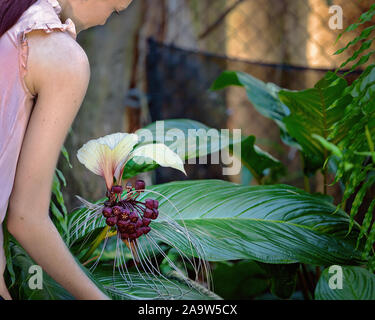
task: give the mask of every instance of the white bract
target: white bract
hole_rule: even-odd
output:
[[[171,167],[181,171],[186,174],[181,158],[174,152],[164,144],[149,144],[133,148],[139,143],[139,138],[136,134],[116,133],[94,140],[92,140],[85,144],[77,153],[78,160],[88,169],[94,173],[103,177],[109,191],[113,185],[113,178],[115,178],[117,183],[120,183],[123,172],[126,165],[132,158],[137,157],[137,164],[140,158],[145,158],[154,161],[164,167]]]

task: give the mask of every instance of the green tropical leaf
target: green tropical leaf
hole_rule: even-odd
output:
[[[375,276],[366,269],[359,267],[350,267],[346,266],[342,268],[342,289],[330,289],[330,278],[332,283],[334,281],[334,277],[340,274],[332,273],[330,274],[328,268],[324,270],[315,290],[315,299],[320,300],[375,300]]]
[[[367,22],[371,21],[373,17],[375,14],[375,4],[373,4],[368,11],[364,12],[360,17],[358,21],[358,22],[352,24],[345,29],[344,32],[339,35],[336,41],[338,41],[345,33],[356,30],[359,26]],[[349,48],[349,46],[353,45],[358,42],[355,41],[357,40],[353,40],[353,41],[349,43],[350,44],[338,51],[340,52],[335,54],[339,54],[343,52]],[[358,37],[361,38],[361,35]],[[369,32],[367,31],[366,31],[364,32]]]
[[[135,132],[140,138],[141,142],[140,145],[144,145],[152,143],[163,143],[180,156],[182,160],[193,159],[217,152],[229,146],[233,141],[228,134],[228,139],[220,139],[220,131],[209,127],[199,122],[188,119],[174,119],[170,120],[155,122]],[[130,160],[125,167],[123,178],[128,179],[140,173],[152,171],[160,166],[156,162],[139,165],[136,161]],[[209,133],[211,133],[211,138],[207,139]]]
[[[241,86],[245,88],[249,99],[257,110],[264,116],[273,120],[284,130],[283,118],[289,114],[289,110],[280,100],[277,93],[282,89],[272,83],[265,83],[258,79],[250,75],[243,72],[225,71],[215,81],[211,88],[213,90],[220,90],[230,86]]]
[[[11,247],[10,245],[12,236],[11,235],[8,231],[6,227],[6,219],[5,221],[0,228],[2,228],[3,232],[4,241],[3,246],[6,259],[6,268],[9,274],[10,282],[10,288],[14,285],[16,281],[16,277],[11,256]]]
[[[290,116],[283,118],[285,124],[288,132],[300,145],[312,171],[322,168],[327,157],[327,153],[325,147],[313,136],[322,136],[325,140],[329,136],[331,128],[337,121],[341,119],[344,113],[343,105],[334,103],[342,96],[347,85],[346,81],[332,73],[328,73],[314,88],[298,92],[288,91],[280,91],[279,96],[282,102],[287,105],[291,112]]]
[[[307,263],[317,265],[329,265],[334,263],[347,264],[362,263],[361,254],[362,245],[356,250],[356,241],[360,229],[356,223],[352,231],[348,236],[349,216],[322,197],[312,195],[294,187],[282,185],[250,187],[237,185],[218,180],[202,180],[170,183],[149,188],[150,191],[160,193],[163,197],[146,191],[139,199],[154,198],[160,201],[160,218],[153,222],[150,236],[157,241],[173,243],[175,247],[189,255],[192,251],[191,244],[183,233],[176,232],[175,226],[167,221],[171,218],[185,228],[195,237],[204,252],[206,260],[215,261],[249,259],[271,264]],[[72,241],[80,240],[94,230],[104,227],[104,220],[99,220],[72,234]],[[84,219],[79,212],[72,215],[72,223],[78,219]]]
[[[208,300],[219,299],[219,297],[206,289],[198,290],[198,283],[194,288],[193,281],[191,286],[176,279],[171,277],[166,277],[151,281],[147,281],[147,275],[141,273],[131,272],[127,275],[131,282],[126,282],[118,273],[114,274],[111,268],[99,268],[94,273],[95,278],[104,286],[113,299],[118,300],[154,299],[159,300],[171,299],[176,300]]]
[[[65,146],[62,146],[61,152],[69,167],[70,168],[72,169],[73,167],[70,161],[69,153],[68,152]]]

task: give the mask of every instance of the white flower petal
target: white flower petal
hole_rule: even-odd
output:
[[[117,181],[120,181],[124,166],[130,154],[134,147],[138,142],[139,137],[135,134],[129,134],[124,138],[123,138],[113,150],[113,155],[112,153],[114,167],[113,174]]]
[[[94,173],[98,175],[103,175],[103,160],[109,157],[111,151],[107,145],[101,144],[96,140],[91,140],[84,145],[78,150],[77,155],[78,160],[88,169]]]
[[[111,150],[114,150],[124,139],[129,137],[131,135],[127,133],[117,133],[109,135],[108,135],[104,137],[94,140],[101,144],[107,145]]]
[[[164,144],[148,144],[139,147],[134,150],[131,154],[129,160],[135,157],[140,157],[144,158],[151,159],[163,167],[170,167],[182,171],[186,175],[182,159],[174,152]]]
[[[133,148],[138,142],[138,136],[134,134],[116,133],[96,140],[92,140],[85,144],[77,153],[78,160],[89,170],[96,174],[105,177],[107,188],[111,188],[116,171],[117,172],[121,171],[121,165],[125,162]]]

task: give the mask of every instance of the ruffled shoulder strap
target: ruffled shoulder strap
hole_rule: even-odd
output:
[[[67,19],[64,24],[59,17],[61,12],[61,8],[57,0],[39,0],[28,9],[17,23],[19,26],[19,38],[24,42],[26,34],[34,30],[43,30],[49,33],[55,30],[66,31],[75,39],[77,35],[75,25],[71,19]]]
[[[61,12],[61,8],[57,0],[39,0],[29,8],[22,16],[17,23],[13,30],[17,33],[15,35],[20,46],[19,55],[21,77],[25,91],[32,97],[34,97],[27,88],[24,82],[24,78],[27,72],[27,63],[29,52],[27,37],[27,34],[35,30],[42,30],[48,33],[55,31],[60,31],[67,32],[74,40],[77,37],[75,25],[71,19],[67,19],[64,24],[59,17]]]

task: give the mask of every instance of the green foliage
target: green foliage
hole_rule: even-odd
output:
[[[341,105],[333,104],[336,100],[340,99],[347,84],[346,81],[332,73],[328,73],[325,77],[316,84],[314,88],[298,92],[295,92],[283,90],[278,93],[281,100],[290,110],[291,114],[283,119],[288,133],[291,136],[298,142],[302,149],[307,163],[307,167],[311,172],[323,167],[327,157],[326,149],[312,135],[318,135],[327,138],[330,132],[331,127],[335,123],[342,117],[343,111]]]
[[[362,42],[361,47],[355,51],[353,55],[344,62],[340,67],[340,69],[344,68],[348,64],[357,60],[359,60],[351,67],[350,71],[354,71],[354,70],[367,62],[375,51],[371,51],[365,54],[363,54],[366,50],[370,48],[372,44],[374,39],[369,38],[375,29],[375,25],[371,25],[363,30],[360,35],[351,41],[344,47],[338,50],[335,55],[341,54],[350,48],[361,42]],[[367,12],[363,13],[357,22],[349,26],[343,33],[338,36],[337,41],[341,38],[343,34],[356,30],[360,26],[366,23],[371,22],[375,14],[375,4],[370,7],[370,8]]]
[[[52,214],[53,219],[56,223],[55,224],[57,228],[60,233],[65,239],[69,238],[68,234],[67,221],[68,212],[65,204],[62,192],[62,186],[66,187],[67,183],[63,173],[56,167],[53,178],[52,189],[51,191],[53,196],[50,202],[50,211]],[[70,168],[72,168],[70,161],[69,155],[65,147],[63,145],[61,152],[64,158],[67,162]]]
[[[315,299],[320,300],[375,300],[375,276],[366,269],[359,267],[342,267],[343,275],[342,282],[343,286],[342,289],[330,289],[329,282],[332,276],[335,276],[335,273],[329,274],[329,268],[325,269],[317,285],[315,292]]]
[[[213,279],[215,286],[215,290],[219,295],[225,299],[237,300],[240,299],[252,299],[265,293],[270,286],[271,281],[271,277],[264,268],[254,261],[241,261],[237,263],[225,262],[217,263],[213,272]]]
[[[346,186],[343,198],[343,204],[353,195],[354,199],[350,214],[351,218],[350,227],[352,226],[365,197],[368,192],[374,184],[373,170],[375,162],[374,152],[375,124],[374,118],[375,106],[374,98],[375,88],[375,64],[370,64],[353,84],[345,88],[345,95],[350,97],[344,107],[344,112],[342,117],[332,126],[332,130],[327,139],[334,144],[339,151],[339,164],[337,169],[335,182],[342,181]],[[361,34],[336,53],[340,54],[356,44],[362,42],[360,49],[355,52],[340,68],[344,67],[351,62],[355,62],[350,71],[355,70],[368,61],[374,51],[365,53],[368,48],[372,45],[373,39],[369,39],[375,27],[372,25],[363,30]],[[367,240],[365,251],[365,255],[370,255],[375,239],[375,235],[371,236],[368,234],[373,218],[372,212],[375,204],[371,203],[365,216],[361,229],[359,240],[366,236]],[[349,27],[346,32],[356,29],[358,26],[371,21],[375,13],[375,5],[373,5],[369,11],[361,16],[359,22]]]
[[[168,146],[171,150],[175,152],[184,160],[195,159],[199,156],[203,157],[229,147],[231,144],[240,142],[242,140],[236,141],[229,134],[227,139],[220,139],[220,131],[209,127],[199,122],[187,119],[175,119],[173,120],[168,120],[158,123],[153,123],[136,132],[140,138],[141,142],[140,145],[154,143],[163,143]],[[147,172],[155,169],[159,167],[157,163],[139,165],[134,161],[130,161],[125,167],[123,179],[128,179],[142,172]],[[160,123],[161,127],[158,126]]]
[[[297,280],[297,272],[300,268],[300,264],[273,265],[269,264],[260,264],[266,270],[267,270],[269,275],[271,275],[271,292],[276,296],[282,299],[289,299],[295,291]]]
[[[336,207],[319,196],[309,194],[294,187],[282,185],[250,187],[234,185],[227,182],[216,180],[178,182],[155,186],[148,189],[160,193],[165,197],[152,196],[160,201],[160,213],[185,226],[189,232],[197,238],[204,249],[207,260],[214,261],[249,259],[272,264],[287,264],[299,262],[317,265],[328,265],[333,263],[350,264],[361,263],[361,251],[355,249],[359,228],[355,228],[350,236],[346,236],[349,222],[348,216],[342,210],[335,213]],[[165,219],[161,218],[153,222],[153,229],[150,234],[153,238],[162,241],[165,236],[178,249],[189,255],[191,249],[188,239],[179,233]],[[81,241],[92,232],[105,226],[103,221],[98,221],[72,235],[72,241]],[[81,215],[81,211],[71,216],[72,225]],[[178,209],[178,213],[164,197],[168,198]],[[140,199],[145,199],[151,195],[146,192]]]
[[[267,84],[258,79],[255,78],[248,74],[242,72],[224,71],[214,83],[211,88],[213,90],[220,90],[230,86],[239,86],[244,87],[249,99],[257,110],[264,116],[277,122],[282,129],[284,127],[282,122],[283,118],[289,114],[289,111],[278,98],[278,93],[281,89],[276,85],[272,83]]]
[[[354,71],[368,62],[374,52],[371,48],[374,39],[372,35],[375,28],[372,22],[375,14],[375,5],[372,5],[368,12],[363,13],[357,23],[348,27],[344,33],[353,31],[366,23],[370,23],[361,33],[335,54],[338,55],[355,46],[360,46],[340,67],[335,74],[330,72],[311,89],[300,91],[293,91],[283,90],[271,84],[266,84],[250,76],[240,72],[225,72],[217,79],[212,88],[216,90],[231,86],[241,86],[245,88],[250,100],[258,111],[278,124],[285,142],[291,142],[301,150],[304,161],[305,173],[310,175],[319,169],[325,170],[330,160],[334,158],[337,165],[335,183],[341,182],[345,187],[341,205],[343,208],[348,199],[353,196],[354,200],[350,213],[350,221],[348,231],[351,232],[356,217],[365,198],[375,181],[373,175],[375,160],[375,149],[374,145],[375,131],[375,101],[374,97],[375,89],[375,64],[369,65],[359,77],[350,86],[338,73],[340,69],[352,64],[350,71]],[[367,240],[364,256],[372,256],[372,250],[375,239],[375,227],[371,228],[373,220],[373,203],[367,210],[358,240],[358,244],[365,236]]]
[[[205,125],[199,122],[187,119],[164,120],[160,125],[162,125],[162,130],[158,123],[153,123],[135,132],[140,136],[141,144],[158,143],[164,143],[184,160],[194,159],[228,149],[232,152],[236,152],[238,148],[233,147],[238,144],[241,144],[241,155],[235,153],[256,178],[259,183],[266,180],[277,180],[277,178],[285,173],[285,167],[276,159],[256,146],[254,136],[244,137],[235,137],[229,133],[223,132]],[[149,164],[145,163],[141,165],[131,160],[125,167],[123,178],[128,179],[142,172],[152,171],[160,166],[156,163]]]
[[[102,267],[95,271],[93,275],[97,280],[97,281],[103,285],[114,300],[159,299],[157,300],[169,299],[172,295],[175,299],[184,300],[209,300],[218,299],[218,296],[204,294],[197,290],[192,290],[192,288],[181,282],[176,279],[168,278],[162,278],[158,281],[154,281],[152,285],[147,281],[147,277],[144,273],[143,275],[136,272],[129,273],[132,283],[131,287],[125,283],[123,278],[118,274],[113,274],[112,268],[108,268]],[[155,285],[158,288],[155,290]]]

